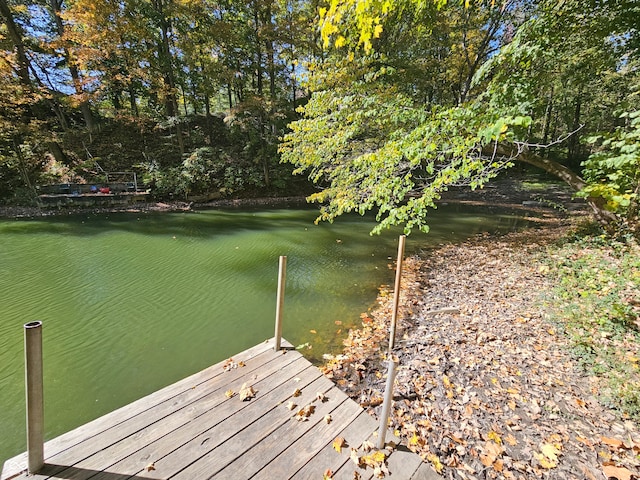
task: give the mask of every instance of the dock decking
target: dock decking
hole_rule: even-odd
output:
[[[322,480],[324,473],[330,470],[336,479],[353,479],[355,470],[363,480],[373,478],[374,469],[358,467],[350,458],[351,448],[357,448],[367,439],[376,442],[377,421],[350,399],[296,350],[274,352],[272,340],[251,348],[233,357],[233,363],[221,362],[45,443],[45,468],[37,475],[26,475],[26,453],[5,462],[0,480],[19,479],[91,479],[95,480],[156,479],[315,479]],[[398,445],[385,459],[389,473],[384,478],[428,480],[441,478],[417,455]],[[255,397],[245,401],[240,400],[239,393],[244,383],[255,389]],[[296,411],[313,404],[314,410],[304,421],[295,420]],[[331,445],[338,435],[347,442],[339,454]],[[292,411],[288,407],[289,401],[297,405]],[[297,388],[299,396],[292,396]]]

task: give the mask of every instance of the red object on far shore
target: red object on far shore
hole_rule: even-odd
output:
[[[100,193],[109,194],[110,192],[110,188],[108,187],[103,187],[99,188],[99,190]]]

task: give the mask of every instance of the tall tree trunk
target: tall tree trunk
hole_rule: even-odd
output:
[[[165,103],[165,110],[167,117],[179,117],[179,110],[176,92],[176,85],[174,69],[169,40],[169,34],[171,29],[171,25],[165,14],[164,7],[164,0],[153,0],[153,6],[158,14],[161,37],[157,47],[160,66],[162,73],[166,90],[164,99]],[[176,121],[176,136],[181,155],[185,154],[185,148],[183,136],[183,130],[180,121]]]
[[[581,107],[582,103],[581,92],[579,92],[575,99],[574,106],[574,116],[572,126],[572,131],[576,133],[569,138],[568,143],[568,156],[570,160],[575,160],[578,154],[579,144],[579,132],[581,115]]]
[[[63,50],[65,60],[71,76],[75,93],[80,99],[80,108],[87,128],[90,132],[95,130],[95,120],[85,93],[83,87],[83,81],[78,68],[72,55],[68,48],[64,46]],[[56,25],[58,36],[62,39],[64,35],[65,27],[61,17],[62,0],[50,0],[50,6],[52,11],[52,15]]]
[[[260,22],[257,1],[253,1],[254,12],[255,56],[256,66],[255,64],[256,72],[256,88],[258,95],[262,96],[263,90],[263,76],[262,53],[260,35]]]
[[[577,192],[583,189],[587,184],[582,178],[566,166],[554,161],[526,151],[519,154],[514,150],[507,147],[499,147],[497,151],[498,155],[535,166],[562,180],[570,186],[573,190]],[[590,207],[597,221],[604,226],[608,226],[618,222],[618,217],[612,212],[605,208],[606,203],[602,197],[587,197],[586,202]],[[493,151],[488,150],[484,153],[492,155]]]
[[[552,116],[554,95],[554,90],[552,86],[547,102],[543,123],[543,137],[542,142],[545,146],[549,140],[549,135]]]
[[[28,168],[27,163],[22,151],[20,143],[15,137],[13,140],[13,145],[14,151],[18,160],[18,168],[21,176],[25,185],[32,195],[33,199],[37,198],[37,192],[31,181]]]
[[[7,0],[0,0],[0,14],[3,18],[6,26],[8,37],[12,44],[16,55],[17,65],[17,73],[21,84],[26,87],[31,86],[31,81],[29,75],[30,63],[27,57],[25,47],[23,41],[23,35],[20,27],[16,24],[12,13],[6,1]]]
[[[6,26],[7,34],[9,40],[13,47],[16,57],[17,64],[15,69],[19,79],[20,84],[29,92],[35,92],[37,84],[41,87],[43,91],[46,90],[34,70],[28,57],[24,42],[24,35],[19,25],[16,23],[10,8],[6,0],[0,0],[0,15],[3,19]],[[55,97],[51,98],[44,96],[44,104],[49,106],[64,130],[68,130],[69,127],[66,115],[62,107]],[[36,118],[41,117],[35,104],[30,105],[31,115]],[[30,71],[33,76],[33,82],[30,75]]]
[[[227,94],[229,107],[230,111],[233,107],[233,96],[231,83],[227,84]]]
[[[210,99],[209,95],[205,93],[204,98],[204,102],[206,121],[206,132],[209,144],[209,145],[213,145],[213,127],[211,114]]]
[[[139,113],[137,105],[137,100],[135,90],[133,86],[134,85],[130,85],[128,90],[130,103],[131,113],[134,117],[138,117]]]

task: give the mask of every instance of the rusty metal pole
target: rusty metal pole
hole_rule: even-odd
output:
[[[42,321],[33,321],[24,325],[25,357],[26,414],[27,434],[28,472],[32,474],[41,470],[44,465],[44,412],[43,379],[42,332]]]

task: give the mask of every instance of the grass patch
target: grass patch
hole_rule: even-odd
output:
[[[545,260],[555,284],[551,297],[546,300],[546,305],[551,321],[569,337],[573,354],[583,368],[595,378],[595,386],[601,400],[605,404],[620,411],[622,416],[640,419],[640,247],[633,239],[613,240],[603,235],[597,235],[592,231],[583,231],[576,234],[561,244],[549,248]]]

